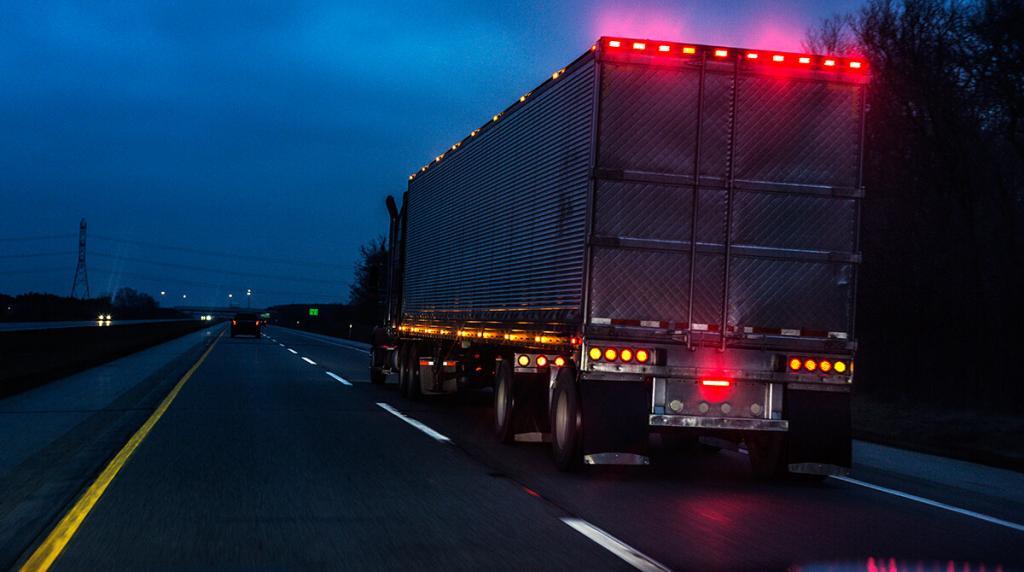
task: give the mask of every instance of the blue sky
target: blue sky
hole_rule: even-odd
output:
[[[188,293],[190,303],[217,304],[252,287],[256,305],[345,299],[359,244],[385,231],[384,195],[403,191],[408,174],[588,48],[602,34],[798,51],[806,28],[825,16],[857,9],[854,1],[582,2],[433,3],[253,2],[137,2],[2,2],[0,38],[0,292],[47,291],[66,294],[73,276],[78,219],[90,221],[90,278],[93,294],[128,286],[177,298]],[[239,254],[243,257],[208,255],[197,251]],[[48,240],[19,240],[54,235]]]

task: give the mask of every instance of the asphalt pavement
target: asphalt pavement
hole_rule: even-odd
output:
[[[360,344],[274,327],[264,339],[222,337],[99,498],[54,564],[57,569],[250,568],[580,570],[629,569],[725,570],[960,569],[1024,569],[1023,480],[1019,474],[857,444],[859,463],[849,481],[830,479],[818,484],[761,482],[751,477],[742,452],[691,452],[652,467],[594,467],[573,475],[555,470],[546,444],[497,445],[490,431],[490,392],[483,391],[410,402],[399,397],[394,380],[383,386],[369,384],[366,349]],[[42,539],[42,533],[24,549],[22,562]]]

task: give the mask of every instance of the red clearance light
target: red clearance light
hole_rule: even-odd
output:
[[[691,55],[696,53],[696,47],[687,46],[682,48],[682,50],[684,54],[686,54]]]
[[[852,69],[859,69],[862,67],[862,63],[858,61],[853,61],[849,62],[849,67]]]
[[[772,56],[772,60],[775,62],[783,62],[786,58],[782,55],[777,54]]]
[[[749,59],[758,59],[759,55],[759,54],[752,52],[746,54],[746,58]]]
[[[633,357],[633,351],[625,347],[620,354],[620,359],[624,362],[628,362],[632,361]]]
[[[730,387],[732,382],[728,380],[714,379],[705,379],[701,381],[701,385],[708,387]]]
[[[789,366],[791,370],[798,371],[802,365],[802,361],[798,358],[792,358],[789,362]]]
[[[606,361],[615,361],[618,355],[617,349],[613,348],[607,348],[604,353],[604,357]]]
[[[621,47],[621,41],[617,40],[612,40],[608,41],[608,46],[613,48],[617,48]]]
[[[539,355],[536,359],[536,365],[539,367],[543,367],[547,366],[548,362],[548,358],[547,357],[543,355]]]
[[[804,363],[804,368],[808,371],[814,371],[818,368],[816,360],[811,359],[807,359]]]
[[[642,42],[633,42],[632,46],[634,50],[645,50],[646,48],[646,44]]]
[[[836,65],[836,61],[833,59],[827,59],[822,63],[827,67],[833,67]]]
[[[646,363],[649,359],[650,355],[648,351],[643,349],[639,349],[636,353],[636,360],[641,363]]]
[[[716,49],[713,54],[717,57],[724,57],[728,56],[728,51],[724,49]]]
[[[809,64],[812,60],[808,57],[799,57],[798,61],[799,61],[800,64]]]

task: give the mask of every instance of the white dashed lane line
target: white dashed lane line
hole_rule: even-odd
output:
[[[342,384],[346,386],[352,386],[352,383],[340,376],[330,371],[324,372],[329,376]]]
[[[419,421],[405,415],[386,403],[378,402],[377,405],[383,409],[436,440],[443,443],[451,443],[450,439],[444,435],[436,431]]]
[[[301,359],[306,362],[312,365],[317,365],[316,362],[307,357],[303,356]]]
[[[591,540],[614,554],[627,563],[639,570],[652,572],[668,571],[668,568],[593,525],[579,518],[564,517],[560,520]]]
[[[289,352],[290,352],[297,355],[298,353],[297,351],[291,348],[287,348]]]

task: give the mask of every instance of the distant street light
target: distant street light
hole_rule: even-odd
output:
[[[229,293],[228,296],[229,299],[233,298],[233,293]]]
[[[247,308],[251,308],[251,303],[252,289],[250,288],[251,289],[247,289]]]
[[[182,297],[183,299],[187,298],[187,294],[183,294]]]
[[[164,290],[160,291],[160,294],[161,296],[165,296],[166,295],[166,291],[162,291]]]

